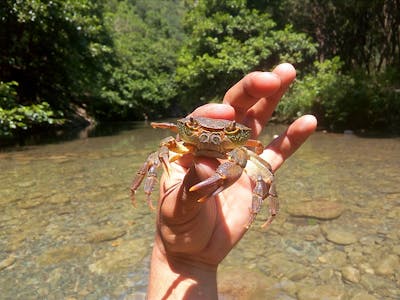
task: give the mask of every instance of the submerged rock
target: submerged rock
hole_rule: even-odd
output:
[[[376,274],[386,276],[394,274],[395,272],[399,270],[400,266],[400,264],[399,259],[397,255],[389,255],[384,257],[383,257],[374,264],[374,269]]]
[[[341,273],[345,281],[355,283],[359,283],[360,281],[360,271],[357,269],[351,266],[346,266],[341,269]]]
[[[322,299],[327,300],[340,300],[345,299],[345,292],[341,289],[336,286],[326,285],[321,285],[319,286],[306,286],[300,289],[298,293],[298,299],[301,300],[318,300]]]
[[[114,240],[126,234],[126,230],[119,228],[113,227],[109,227],[111,228],[105,228],[89,233],[87,238],[88,242],[94,243]]]
[[[83,256],[88,256],[91,252],[91,247],[88,245],[82,245],[80,246],[66,246],[59,248],[51,249],[42,254],[37,258],[39,265],[43,266],[46,265],[50,265],[57,264],[64,261],[77,258],[81,258]]]
[[[360,282],[362,286],[370,292],[377,292],[380,294],[386,294],[388,290],[389,290],[394,287],[394,282],[386,278],[372,274],[364,274],[361,276],[361,280]]]
[[[104,274],[115,272],[123,270],[128,270],[134,267],[135,264],[144,259],[144,257],[148,251],[147,243],[145,239],[141,238],[143,239],[138,239],[124,242],[117,248],[115,250],[108,253],[105,256],[89,266],[90,271],[99,275]]]
[[[360,292],[359,292],[352,297],[351,300],[376,300],[378,299],[374,296],[364,291]]]
[[[20,188],[29,188],[35,185],[36,185],[36,181],[34,180],[29,180],[31,181],[27,181],[17,182],[16,185]]]
[[[268,290],[273,293],[268,296],[274,298],[274,294],[270,289],[275,289],[275,294],[277,291],[276,286],[277,282],[274,278],[268,277],[260,272],[252,270],[247,270],[242,268],[233,268],[221,269],[218,273],[218,286],[219,298],[224,299],[238,299],[242,300],[259,299],[262,294]]]
[[[42,204],[42,200],[40,199],[27,199],[18,202],[17,206],[22,209],[30,209],[35,208],[41,205]]]
[[[65,204],[70,202],[71,200],[69,196],[68,195],[56,193],[56,194],[51,195],[47,200],[48,203],[55,204]]]
[[[318,260],[322,263],[330,265],[339,266],[346,264],[346,253],[338,250],[330,250],[319,257]]]
[[[347,245],[355,243],[359,240],[358,239],[357,235],[350,230],[346,228],[344,228],[337,226],[322,226],[321,228],[324,235],[327,240],[340,245]]]
[[[7,268],[8,267],[15,263],[16,259],[17,258],[13,255],[10,255],[10,256],[1,261],[0,262],[0,271]]]
[[[322,200],[310,200],[312,201],[307,201],[295,203],[288,206],[287,209],[289,214],[296,217],[307,217],[319,219],[324,220],[329,220],[337,218],[342,214],[344,210],[344,206],[340,203],[334,201]]]

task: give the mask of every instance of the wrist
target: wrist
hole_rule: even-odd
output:
[[[148,300],[157,299],[217,299],[217,283],[216,278],[217,266],[208,265],[177,256],[167,254],[160,245],[156,241],[153,251],[151,259],[150,276],[148,290]]]

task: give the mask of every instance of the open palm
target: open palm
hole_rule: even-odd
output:
[[[172,163],[170,176],[163,176],[158,207],[156,245],[162,253],[169,257],[198,265],[217,266],[246,232],[246,225],[250,215],[249,210],[252,200],[252,191],[254,184],[245,172],[235,183],[217,195],[202,203],[196,201],[202,196],[198,193],[189,191],[190,187],[212,175],[219,164],[217,159],[187,155],[176,163]],[[290,64],[283,64],[276,67],[271,73],[263,72],[253,72],[243,78],[226,93],[223,104],[207,104],[196,109],[191,115],[234,120],[251,128],[253,133],[253,138],[257,138],[263,128],[270,118],[277,104],[286,90],[295,77],[295,70]],[[261,156],[271,164],[273,171],[277,170],[282,164],[308,137],[315,130],[316,124],[315,118],[311,116],[304,116],[291,124],[287,130],[266,147]]]

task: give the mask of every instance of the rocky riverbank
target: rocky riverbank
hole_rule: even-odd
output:
[[[314,300],[321,299],[349,299],[353,300],[370,299],[400,299],[400,225],[398,221],[400,217],[400,199],[397,204],[383,220],[378,215],[365,218],[362,214],[343,209],[343,205],[325,201],[318,200],[307,202],[305,206],[301,204],[292,206],[282,213],[278,220],[260,240],[260,230],[258,229],[249,233],[223,264],[219,274],[220,282],[221,299],[285,299]],[[244,266],[239,263],[238,256],[244,256],[247,262]],[[328,208],[338,212],[327,217],[325,212]],[[253,248],[246,246],[251,243]]]
[[[143,193],[138,192],[137,208],[132,207],[129,197],[129,186],[136,170],[148,155],[158,144],[164,133],[145,128],[139,128],[132,131],[121,131],[119,135],[76,140],[60,144],[30,147],[0,153],[0,277],[1,297],[8,299],[145,299],[149,267],[149,261],[154,235],[154,213],[148,209]],[[283,299],[287,300],[338,299],[349,300],[400,299],[400,191],[397,184],[400,173],[400,142],[395,139],[361,139],[357,137],[317,133],[303,149],[286,163],[276,174],[281,211],[266,232],[260,228],[267,215],[265,204],[250,230],[223,262],[218,273],[220,299]]]

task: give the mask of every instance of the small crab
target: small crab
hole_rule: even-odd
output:
[[[274,219],[279,209],[273,174],[271,165],[259,156],[263,151],[263,146],[260,141],[251,139],[251,129],[234,121],[201,117],[187,117],[177,120],[177,124],[169,123],[150,123],[153,128],[168,129],[178,134],[178,138],[168,137],[161,141],[159,149],[149,155],[146,161],[138,172],[131,185],[131,198],[133,205],[136,191],[145,177],[144,190],[150,207],[154,209],[150,197],[157,180],[157,169],[162,165],[165,171],[169,176],[170,168],[170,163],[189,153],[199,156],[211,157],[225,160],[219,166],[211,177],[189,188],[189,192],[200,191],[205,195],[197,201],[202,202],[208,198],[216,195],[238,180],[244,170],[255,181],[249,219],[245,227],[249,228],[260,210],[262,202],[268,197],[270,214],[263,227],[268,226]],[[252,164],[247,164],[249,160]]]

